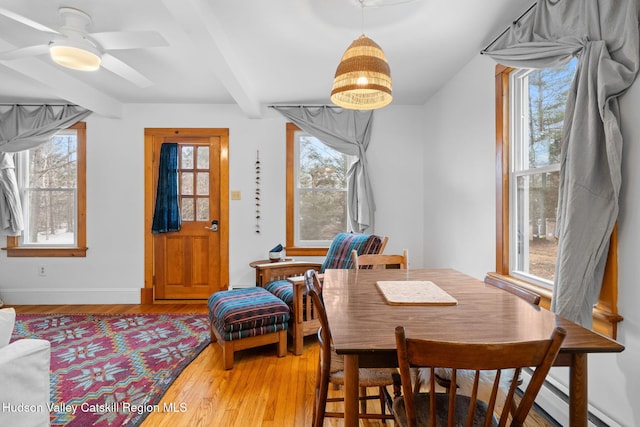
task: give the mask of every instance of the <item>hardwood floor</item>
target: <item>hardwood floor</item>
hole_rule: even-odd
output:
[[[305,427],[311,425],[315,378],[318,354],[318,346],[315,337],[306,337],[303,356],[295,356],[290,352],[283,358],[277,358],[275,344],[236,353],[233,370],[223,370],[222,353],[218,344],[211,344],[184,370],[167,391],[159,405],[159,412],[150,413],[141,427],[184,426],[248,426],[279,427],[286,426]],[[186,303],[181,304],[129,305],[107,305],[15,306],[17,313],[95,313],[118,314],[147,313],[207,313],[207,306],[202,303]],[[532,411],[524,427],[554,427],[538,414]],[[373,420],[360,420],[360,427],[380,427],[394,424]],[[341,419],[327,419],[324,426],[337,427],[344,425]],[[370,403],[370,412],[379,411],[379,405],[376,401]],[[162,409],[173,403],[174,412],[163,412]],[[334,395],[341,391],[329,390]]]

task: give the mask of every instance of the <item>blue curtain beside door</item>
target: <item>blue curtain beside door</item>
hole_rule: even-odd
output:
[[[161,146],[157,190],[155,206],[152,228],[152,233],[162,233],[179,231],[181,228],[181,221],[178,194],[178,143],[163,143]]]

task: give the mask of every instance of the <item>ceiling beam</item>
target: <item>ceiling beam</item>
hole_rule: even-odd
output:
[[[43,96],[43,98],[50,94],[67,102],[75,104],[107,117],[122,118],[123,105],[107,95],[91,86],[71,76],[58,67],[34,57],[26,57],[19,59],[0,61],[2,65],[19,73],[24,77],[34,81],[39,86],[43,86],[50,90],[49,94]],[[9,51],[17,48],[10,43],[0,40],[0,51]]]
[[[163,0],[164,4],[174,17],[185,33],[189,36],[197,51],[201,52],[199,58],[218,78],[248,118],[262,118],[262,111],[261,104],[250,91],[248,82],[242,69],[238,64],[232,48],[216,16],[208,2],[204,0]]]

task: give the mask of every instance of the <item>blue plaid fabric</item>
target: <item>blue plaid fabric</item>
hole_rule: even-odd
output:
[[[359,255],[366,254],[373,254],[379,252],[383,240],[379,237],[374,235],[350,233],[339,233],[333,240],[330,246],[325,259],[320,269],[320,274],[327,269],[349,269],[353,268],[351,257],[351,251],[355,249]]]
[[[292,283],[285,279],[283,280],[277,280],[267,283],[264,288],[272,294],[277,297],[284,302],[291,308],[293,307],[293,287]]]
[[[354,248],[359,254],[370,254],[379,253],[382,243],[382,239],[374,235],[349,233],[340,233],[333,239],[324,262],[321,267],[320,272],[324,272],[326,268],[335,269],[348,269],[353,268],[351,257],[351,252]],[[293,284],[285,279],[272,281],[263,286],[265,289],[280,299],[293,309]]]

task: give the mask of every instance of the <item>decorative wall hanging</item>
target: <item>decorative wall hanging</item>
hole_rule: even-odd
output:
[[[260,234],[260,208],[261,204],[260,203],[260,167],[259,150],[257,150],[256,157],[255,167],[256,183],[255,197],[256,215],[256,221],[255,230],[256,234]]]

